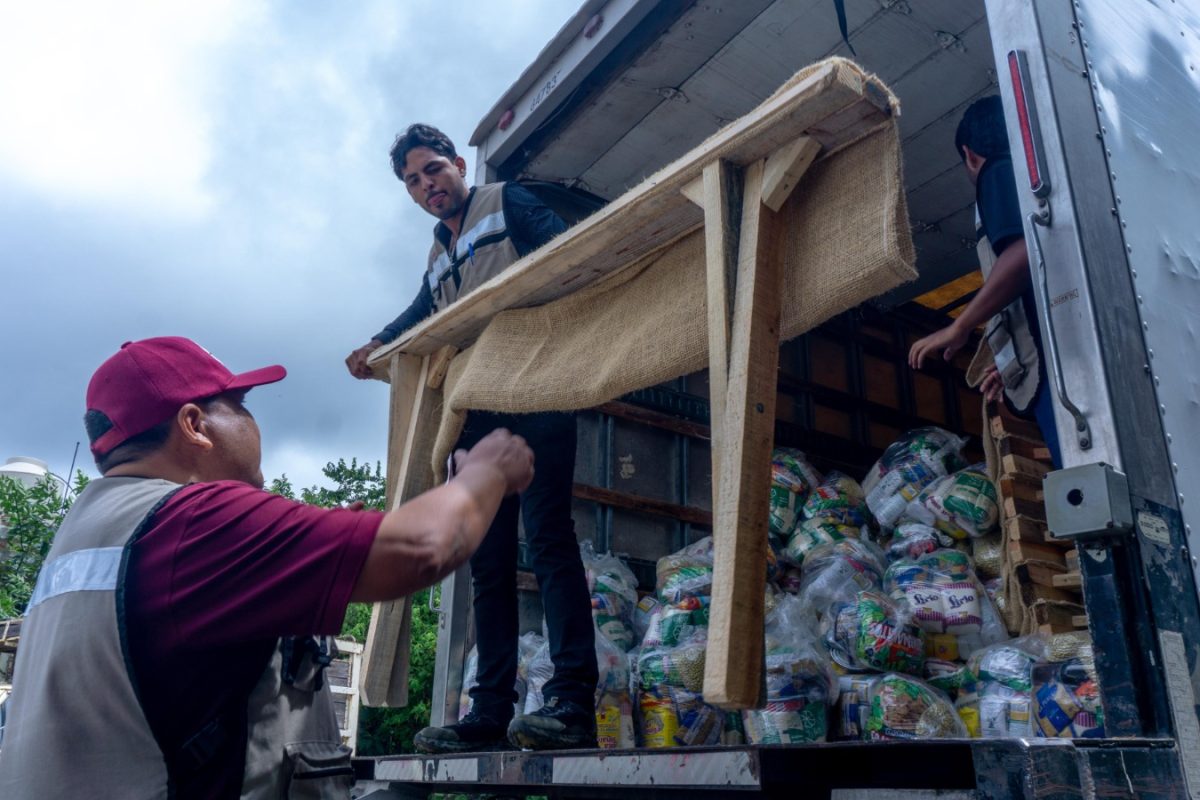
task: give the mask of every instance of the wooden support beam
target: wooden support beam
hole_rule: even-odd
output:
[[[713,509],[720,489],[721,461],[725,450],[722,440],[726,417],[727,384],[730,367],[730,345],[732,313],[737,283],[739,241],[741,217],[741,195],[737,171],[727,162],[715,161],[705,167],[702,174],[703,190],[702,206],[705,214],[705,241],[709,358],[710,432],[711,442]]]
[[[681,193],[690,201],[697,206],[701,208],[705,208],[704,189],[704,174],[694,179],[686,184],[680,189]]]
[[[671,503],[616,490],[579,483],[574,483],[572,491],[573,497],[609,506],[667,518],[711,529],[713,522],[711,513],[702,509]]]
[[[427,385],[429,389],[439,389],[444,381],[452,360],[460,351],[452,345],[446,345],[438,350],[431,358]]]
[[[821,144],[811,137],[803,136],[771,154],[766,161],[762,195],[762,202],[774,212],[778,212],[820,152]]]
[[[765,699],[763,633],[767,520],[761,509],[770,489],[770,462],[774,431],[783,273],[783,261],[776,215],[762,204],[764,162],[755,162],[745,172],[737,267],[736,294],[732,307],[726,404],[717,444],[723,452],[718,478],[720,485],[714,508],[714,579],[703,695],[708,702],[730,709],[759,707]]]
[[[391,510],[433,485],[430,458],[434,425],[422,417],[428,415],[435,394],[428,386],[431,357],[412,356],[396,353],[389,360],[389,381],[391,385],[387,489],[386,507]],[[360,684],[362,702],[367,706],[406,706],[408,697],[409,646],[411,630],[411,609],[409,597],[374,604],[365,645]]]

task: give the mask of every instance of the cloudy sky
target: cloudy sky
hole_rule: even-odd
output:
[[[433,220],[412,204],[388,165],[387,152],[397,131],[417,120],[446,129],[475,169],[467,141],[477,122],[578,7],[578,0],[366,0],[350,3],[243,0],[101,3],[42,1],[4,4],[0,18],[0,460],[17,454],[40,458],[65,475],[80,440],[79,466],[95,475],[81,421],[86,383],[94,369],[125,340],[181,334],[199,341],[236,372],[280,362],[290,370],[286,382],[253,391],[248,401],[263,431],[267,479],[286,473],[297,486],[321,482],[321,465],[336,458],[385,459],[387,386],[351,379],[342,360],[408,303],[418,287]]]

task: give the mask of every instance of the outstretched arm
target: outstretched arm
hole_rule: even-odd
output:
[[[927,358],[940,352],[944,360],[949,361],[967,342],[971,332],[1017,299],[1031,283],[1031,277],[1025,240],[1021,238],[1013,242],[998,257],[988,278],[978,293],[955,320],[948,326],[915,342],[910,350],[909,365],[916,370],[922,368]]]
[[[456,453],[457,475],[450,482],[427,492],[402,505],[383,519],[351,597],[351,601],[376,602],[404,596],[434,584],[466,562],[482,542],[504,497],[526,489],[533,477],[533,454],[523,439],[502,429],[490,434],[471,450]]]

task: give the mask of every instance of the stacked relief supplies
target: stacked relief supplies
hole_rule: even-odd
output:
[[[1086,640],[1052,646],[1039,637],[1010,640],[980,575],[994,578],[999,560],[997,491],[981,465],[969,465],[963,456],[964,440],[939,428],[910,431],[887,449],[862,484],[835,470],[822,475],[800,451],[780,448],[774,453],[768,513],[770,550],[764,624],[766,702],[764,708],[729,714],[705,702],[702,694],[713,578],[713,545],[709,536],[657,561],[655,592],[639,599],[633,574],[618,558],[583,550],[597,631],[597,656],[601,677],[596,699],[601,746],[662,748],[726,743],[795,744],[845,738],[869,740],[962,737],[1103,736],[1103,717],[1094,667]],[[540,687],[552,672],[547,645],[533,638],[523,643],[519,684],[527,684],[527,710],[540,703]]]

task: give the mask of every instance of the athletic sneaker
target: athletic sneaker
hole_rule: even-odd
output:
[[[506,727],[504,723],[472,710],[459,723],[440,727],[426,727],[414,736],[414,745],[418,751],[430,754],[441,754],[490,751],[510,749],[505,736]]]
[[[531,714],[519,715],[508,725],[508,741],[518,748],[539,750],[597,748],[596,722],[594,710],[570,701],[552,697],[539,709]]]

